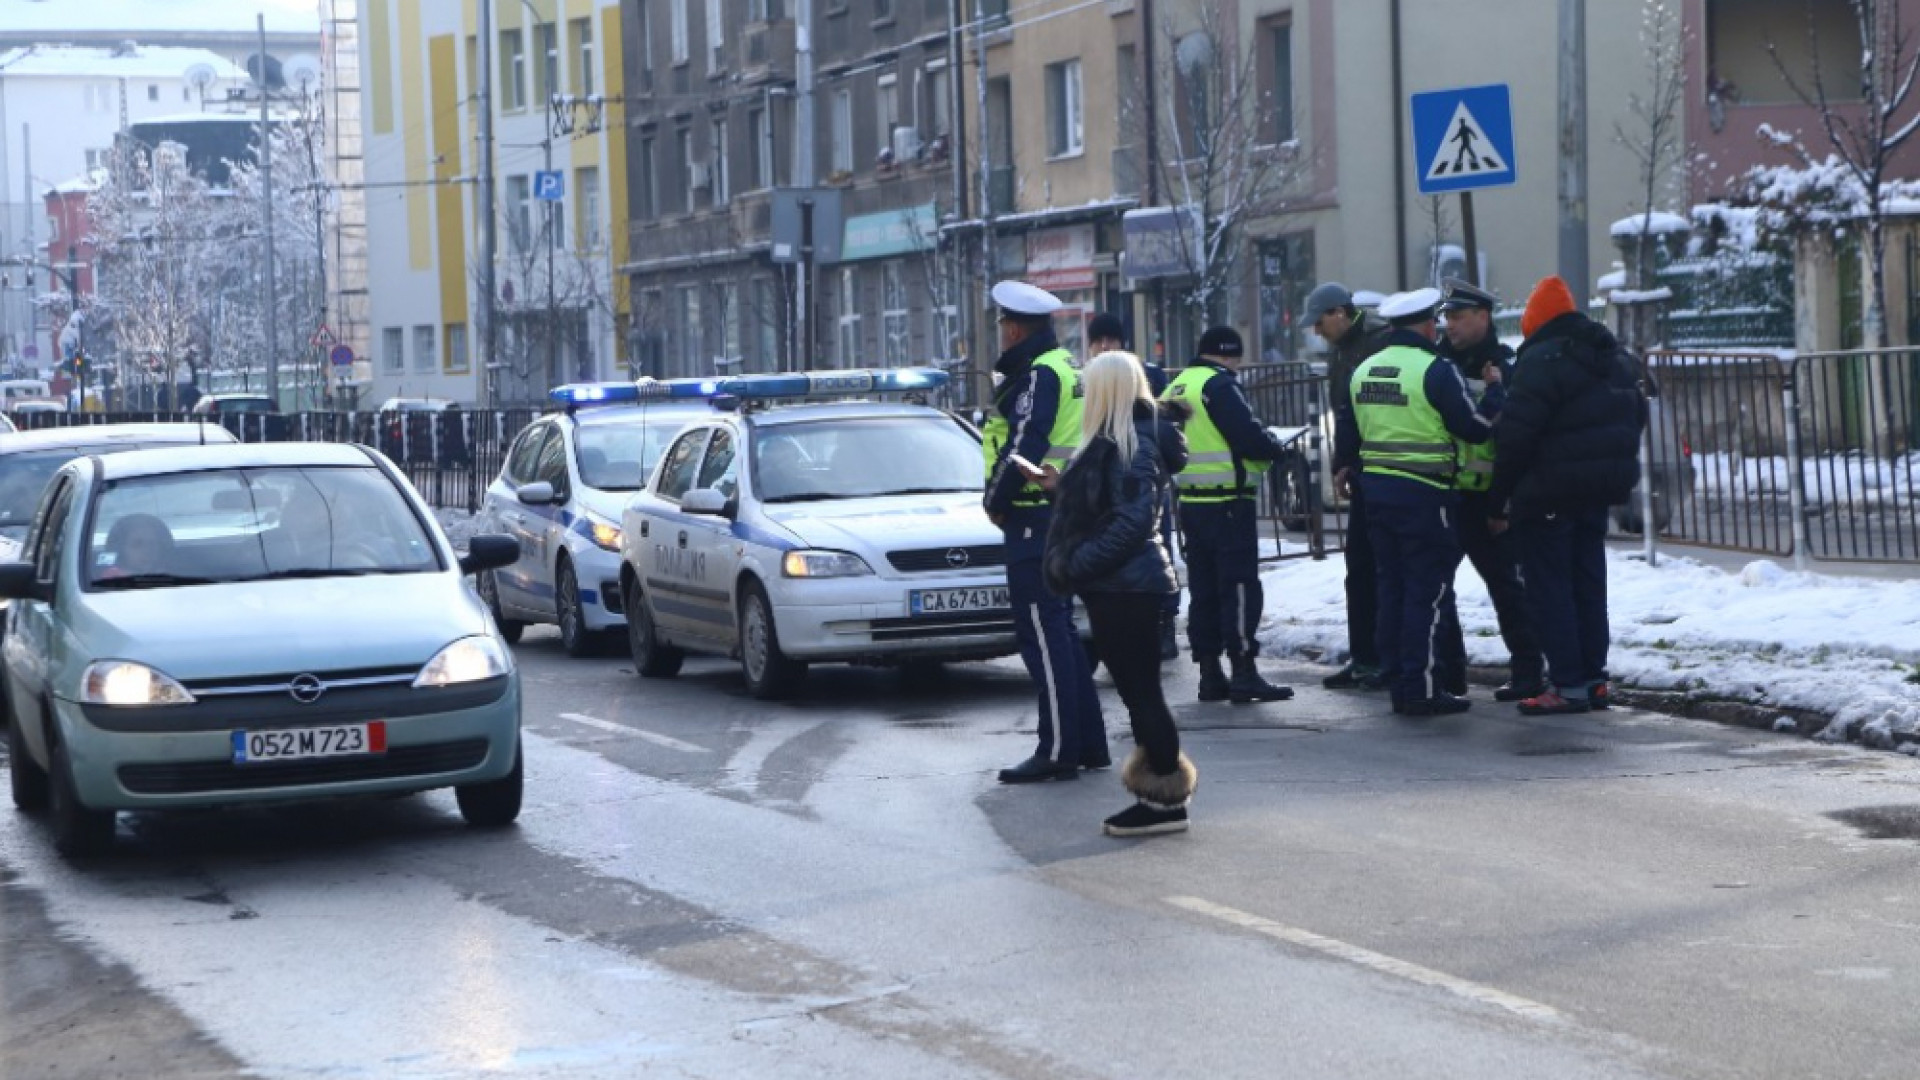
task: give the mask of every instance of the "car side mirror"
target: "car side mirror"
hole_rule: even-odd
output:
[[[39,581],[36,565],[24,562],[0,563],[0,598],[12,600],[50,600],[52,592],[50,585]]]
[[[542,506],[551,505],[556,502],[556,493],[552,483],[545,481],[536,481],[521,487],[517,492],[518,501],[527,506]]]
[[[512,536],[500,534],[478,534],[470,539],[467,554],[460,558],[459,565],[462,575],[470,575],[489,570],[504,568],[513,564],[520,558],[521,548],[519,540]]]
[[[689,514],[713,516],[727,516],[730,501],[727,496],[718,490],[710,488],[688,490],[682,498],[680,506],[682,511]]]

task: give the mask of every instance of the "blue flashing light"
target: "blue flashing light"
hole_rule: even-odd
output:
[[[929,392],[948,383],[949,373],[932,368],[830,370],[764,375],[745,375],[723,378],[641,379],[637,381],[564,384],[549,391],[549,400],[567,408],[632,403],[650,400],[741,399],[836,397],[857,394]]]
[[[572,407],[634,403],[651,400],[688,400],[712,398],[719,391],[721,379],[680,379],[664,380],[644,378],[637,381],[568,384],[556,387],[549,391],[548,399],[556,404]]]

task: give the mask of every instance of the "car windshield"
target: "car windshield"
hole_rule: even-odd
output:
[[[147,588],[216,582],[430,572],[440,568],[440,560],[425,528],[396,486],[375,467],[307,466],[217,470],[130,478],[106,484],[97,497],[84,565],[90,587],[97,590]]]
[[[18,541],[23,539],[43,492],[54,473],[67,462],[81,456],[146,448],[157,444],[117,442],[114,443],[33,451],[0,455],[0,536]]]
[[[769,503],[983,490],[984,482],[979,443],[960,426],[942,415],[848,418],[769,425],[754,440],[753,453],[756,488],[762,500]]]
[[[643,487],[654,465],[669,443],[688,422],[704,414],[704,410],[654,412],[650,410],[631,421],[609,422],[581,425],[575,432],[576,465],[583,481],[589,487],[609,491],[635,491]]]

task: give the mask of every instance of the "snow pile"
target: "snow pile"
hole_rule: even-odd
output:
[[[1839,509],[1903,512],[1920,502],[1920,451],[1897,457],[1867,457],[1856,454],[1827,454],[1809,458],[1801,471],[1809,510]],[[1695,454],[1696,492],[1730,503],[1755,498],[1784,499],[1789,495],[1791,471],[1784,456],[1750,456],[1722,453]]]
[[[1614,638],[1609,672],[1622,687],[1685,692],[1700,697],[1819,710],[1835,717],[1835,737],[1849,730],[1891,742],[1895,735],[1920,734],[1920,581],[1869,580],[1797,573],[1762,559],[1732,574],[1683,557],[1666,556],[1654,567],[1624,552],[1609,550],[1610,612]],[[1270,653],[1343,661],[1347,642],[1343,563],[1335,558],[1324,561],[1299,560],[1278,565],[1264,575],[1269,617],[1260,637]],[[1467,564],[1457,574],[1460,613],[1470,663],[1502,667],[1508,659],[1483,583]]]
[[[1637,214],[1616,221],[1611,225],[1610,234],[1614,239],[1622,239],[1641,235],[1643,231],[1652,235],[1660,235],[1692,231],[1692,222],[1686,217],[1665,211],[1651,211],[1644,214]]]
[[[456,548],[464,549],[473,535],[478,531],[476,516],[463,509],[435,508],[434,513],[441,527]]]

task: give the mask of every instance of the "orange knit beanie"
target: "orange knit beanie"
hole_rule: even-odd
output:
[[[1521,322],[1522,336],[1530,337],[1552,320],[1562,315],[1576,312],[1578,308],[1568,285],[1561,277],[1554,275],[1543,279],[1536,285],[1525,308]]]

